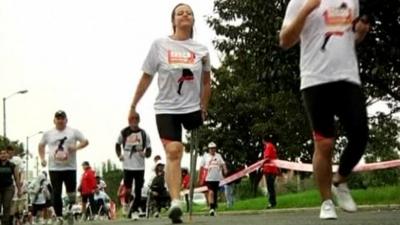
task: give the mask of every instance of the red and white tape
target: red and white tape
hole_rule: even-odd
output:
[[[359,172],[376,170],[392,168],[396,167],[400,167],[400,160],[392,160],[388,161],[379,162],[371,163],[358,163],[352,171]],[[312,165],[313,164],[305,163],[299,163],[282,160],[272,160],[270,164],[276,166],[280,168],[291,170],[306,172],[313,172]],[[333,165],[332,170],[334,172],[336,172],[338,168],[338,165]]]
[[[371,163],[359,163],[354,167],[353,171],[360,172],[376,170],[400,167],[400,159],[398,160],[394,160],[386,161]],[[268,164],[274,165],[280,168],[285,169],[306,172],[313,172],[312,164],[308,163],[299,163],[276,159],[278,160],[273,160]],[[264,159],[263,159],[232,175],[223,179],[220,183],[220,187],[226,184],[236,180],[242,177],[247,175],[249,173],[253,172],[259,168],[264,164]],[[202,192],[207,191],[207,186],[203,186],[194,189],[194,192]],[[332,170],[334,172],[336,172],[338,168],[338,165],[333,165]],[[186,190],[181,193],[184,194],[188,193],[188,190]]]

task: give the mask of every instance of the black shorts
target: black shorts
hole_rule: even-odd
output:
[[[156,114],[156,121],[159,134],[160,138],[163,139],[173,141],[177,141],[181,142],[182,138],[182,126],[187,130],[192,130],[200,127],[203,123],[202,115],[201,110],[185,114]]]
[[[212,192],[217,193],[219,189],[219,183],[221,182],[217,181],[206,181],[206,185],[208,189],[209,190],[214,191]]]
[[[336,136],[335,127],[335,115],[344,127],[351,127],[344,130],[353,130],[356,132],[367,125],[367,118],[365,100],[362,89],[359,85],[344,81],[339,81],[310,87],[302,90],[302,96],[309,121],[313,131],[314,140],[319,140],[325,138],[333,138]]]
[[[35,217],[36,216],[38,212],[51,206],[51,203],[47,201],[46,202],[45,204],[32,204],[32,213]]]

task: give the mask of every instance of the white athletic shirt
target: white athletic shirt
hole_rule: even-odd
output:
[[[124,148],[122,153],[124,158],[123,162],[123,169],[126,170],[145,170],[145,159],[144,152],[142,147],[143,145],[143,141],[142,136],[140,131],[135,131],[137,132],[132,132],[126,139],[125,147]],[[147,149],[151,147],[150,138],[147,132],[146,133],[146,141],[145,145]],[[121,132],[118,137],[117,143],[121,145],[123,144],[123,138]],[[134,145],[137,151],[131,154],[131,150]]]
[[[204,46],[191,39],[180,41],[167,37],[158,39],[154,41],[144,62],[142,68],[143,72],[153,76],[158,72],[158,84],[159,92],[154,105],[156,114],[168,113],[171,114],[181,114],[188,113],[200,110],[200,103],[202,76],[203,72],[210,71],[210,61],[208,49]]]
[[[47,145],[48,149],[48,161],[49,171],[57,171],[72,170],[76,170],[77,168],[76,155],[76,151],[69,151],[69,146],[76,146],[77,142],[81,142],[87,140],[79,130],[68,127],[67,126],[64,130],[60,131],[55,128],[44,133],[40,142],[40,144]],[[62,147],[62,151],[65,151],[67,153],[65,159],[56,159],[55,155],[58,150],[58,148],[61,142],[63,142]]]
[[[96,201],[101,199],[105,202],[109,201],[109,197],[106,192],[102,191],[98,191],[100,192],[95,193],[97,192],[94,193],[94,200]]]
[[[17,156],[13,156],[9,161],[16,165],[17,170],[19,173],[23,173],[24,171],[23,165],[24,163],[21,157]]]
[[[210,153],[205,153],[200,163],[200,166],[205,168],[206,170],[207,168],[207,175],[205,181],[221,181],[223,178],[222,171],[222,167],[225,163],[222,157],[219,153],[215,153],[213,157]]]
[[[307,18],[303,29],[300,35],[301,49],[300,55],[301,89],[321,84],[339,81],[348,81],[360,85],[361,83],[359,76],[357,59],[355,49],[355,34],[352,29],[352,23],[359,15],[359,0],[321,0],[320,6],[313,11]],[[298,14],[307,0],[291,0],[288,5],[283,23],[283,26],[290,24]],[[326,43],[324,50],[322,48],[327,35],[330,37]]]

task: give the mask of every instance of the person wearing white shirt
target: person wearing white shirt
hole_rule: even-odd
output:
[[[206,169],[207,173],[205,180],[206,185],[208,189],[208,200],[210,209],[209,214],[211,216],[215,216],[217,207],[217,203],[219,186],[220,182],[224,177],[227,173],[227,168],[225,162],[220,154],[216,152],[217,150],[217,146],[214,142],[210,142],[208,145],[209,152],[204,155],[200,163],[200,167]]]
[[[173,34],[167,37],[160,38],[154,41],[146,58],[142,67],[143,73],[135,92],[129,112],[128,119],[134,118],[137,114],[136,107],[142,97],[148,88],[155,75],[158,74],[158,87],[159,92],[154,105],[156,116],[156,120],[158,131],[166,153],[166,172],[165,176],[167,184],[172,200],[168,215],[173,223],[182,223],[182,217],[183,213],[180,198],[181,170],[181,161],[183,153],[182,134],[182,126],[189,131],[196,129],[201,126],[206,117],[209,98],[211,93],[210,62],[208,49],[203,45],[193,40],[193,34],[194,16],[192,8],[186,4],[180,3],[173,8],[171,15],[171,19],[173,30]]]
[[[77,151],[78,151],[86,147],[89,143],[81,131],[67,126],[68,119],[66,113],[60,109],[54,115],[53,121],[56,127],[44,133],[38,147],[39,156],[43,167],[48,166],[50,181],[53,188],[53,193],[52,197],[54,210],[57,217],[57,224],[62,225],[63,223],[63,217],[62,186],[65,185],[69,201],[68,212],[68,224],[74,224],[73,216],[71,212],[71,208],[76,201],[77,177]],[[46,146],[48,149],[48,160],[45,159]]]
[[[357,210],[356,205],[350,194],[346,182],[353,168],[359,161],[365,150],[368,137],[368,125],[365,98],[362,90],[355,47],[356,43],[362,41],[369,30],[369,24],[367,16],[359,16],[359,0],[291,0],[287,7],[280,34],[280,44],[285,50],[300,42],[300,71],[301,83],[300,87],[306,111],[313,133],[314,144],[313,167],[322,202],[320,213],[320,219],[336,219],[337,217],[332,199],[332,193],[336,196],[339,206],[346,211],[353,212]],[[335,124],[336,116],[343,127],[348,143],[341,155],[338,172],[332,175],[332,156],[335,143]]]

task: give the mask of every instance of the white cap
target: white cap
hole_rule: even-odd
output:
[[[218,146],[213,142],[211,142],[208,144],[208,148],[215,148]]]

